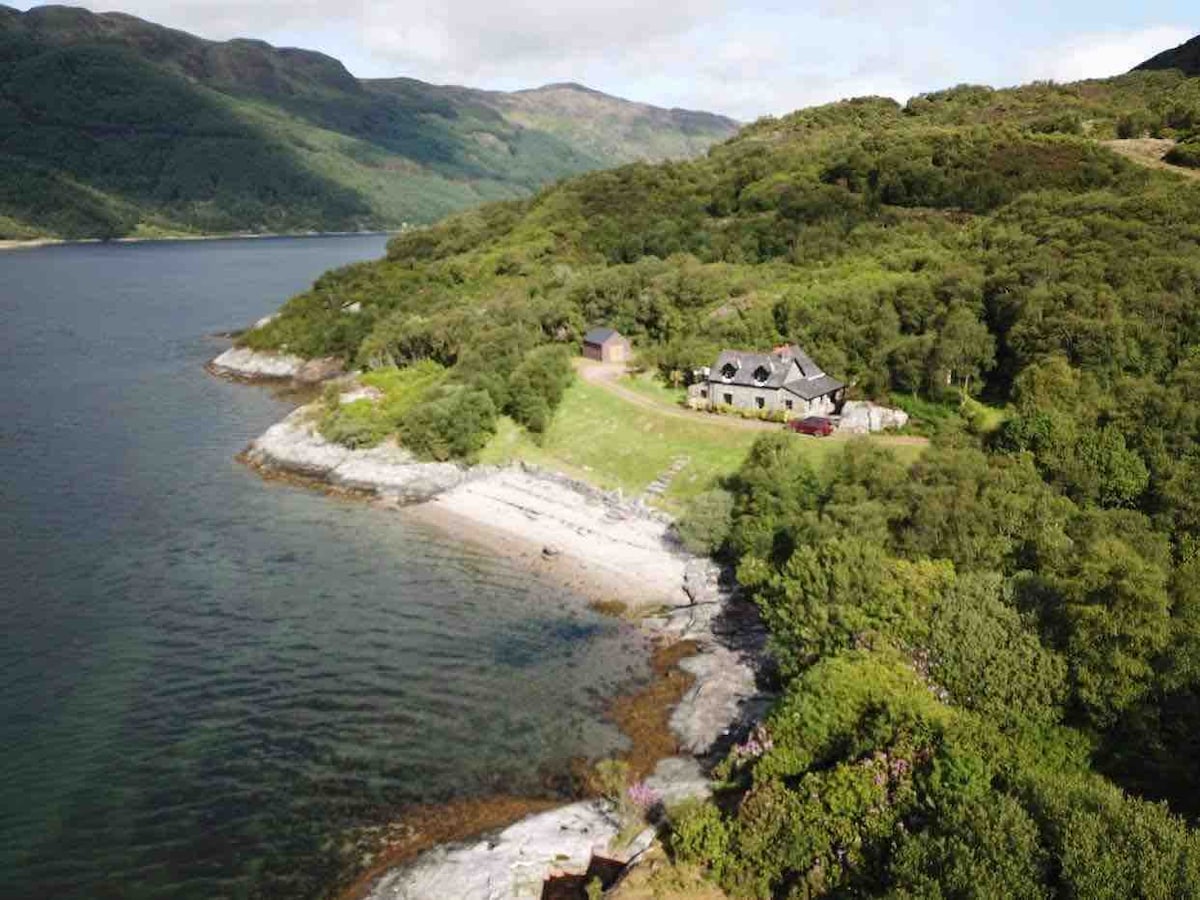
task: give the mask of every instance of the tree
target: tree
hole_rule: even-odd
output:
[[[1154,680],[1154,659],[1167,645],[1171,635],[1166,573],[1119,537],[1102,535],[1081,546],[1072,572],[1056,581],[1064,602],[1063,613],[1067,630],[1065,653],[1070,666],[1075,696],[1088,715],[1101,726],[1112,723],[1117,715],[1144,696]]]
[[[902,836],[890,871],[891,889],[888,895],[895,898],[977,898],[983,900],[1002,897],[1014,900],[1040,900],[1054,896],[1048,885],[1048,856],[1041,844],[1038,826],[1016,799],[999,792],[981,792],[965,797],[955,794],[942,798],[938,814],[928,828]]]
[[[938,390],[958,385],[963,394],[971,394],[972,383],[977,389],[983,385],[982,376],[992,367],[995,357],[995,340],[985,325],[972,310],[962,303],[955,303],[947,312],[940,325],[930,358],[931,386]]]
[[[1061,716],[1066,696],[1066,663],[1060,655],[1042,646],[1036,633],[1026,627],[1017,611],[1003,598],[1004,584],[998,575],[974,575],[955,578],[932,603],[929,615],[928,657],[931,677],[948,691],[954,702],[976,711],[1003,727],[1055,723]]]
[[[1149,483],[1149,471],[1139,455],[1127,448],[1124,436],[1115,427],[1107,426],[1100,429],[1088,429],[1081,434],[1075,444],[1073,457],[1067,464],[1064,475],[1072,491],[1078,495],[1110,507],[1130,505],[1145,491]]]
[[[419,456],[436,460],[471,459],[483,448],[494,433],[497,414],[494,404],[486,391],[455,385],[434,390],[429,398],[411,408],[399,422],[398,431],[402,444]]]

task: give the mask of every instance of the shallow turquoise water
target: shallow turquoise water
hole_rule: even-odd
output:
[[[533,790],[575,755],[598,755],[617,746],[621,738],[602,718],[603,700],[645,671],[637,639],[506,562],[392,513],[262,481],[232,460],[245,443],[291,408],[286,397],[208,377],[201,366],[225,345],[209,335],[257,319],[329,267],[382,254],[382,238],[346,237],[43,248],[0,254],[0,617],[0,739],[5,769],[0,788],[0,893],[4,897],[319,897],[343,864],[334,848],[349,829],[390,818],[404,804],[500,790]]]

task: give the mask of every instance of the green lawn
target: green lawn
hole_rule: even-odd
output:
[[[681,405],[686,398],[686,388],[670,388],[652,371],[628,375],[619,381],[620,385],[658,402],[670,405]]]
[[[731,427],[719,419],[694,421],[658,414],[630,403],[602,388],[577,379],[569,388],[540,446],[510,420],[502,419],[497,434],[481,454],[481,463],[503,464],[519,459],[571,474],[607,488],[619,488],[631,495],[639,494],[680,456],[691,460],[674,479],[660,504],[673,511],[684,501],[709,487],[720,477],[736,470],[760,431]],[[845,441],[797,436],[796,440],[809,449],[815,466],[845,446]],[[900,446],[892,448],[902,460],[911,461],[922,451],[920,447]]]

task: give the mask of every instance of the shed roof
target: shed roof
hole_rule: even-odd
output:
[[[583,338],[584,343],[589,344],[602,345],[615,338],[620,339],[621,337],[620,333],[614,329],[607,327],[597,327],[588,331]]]

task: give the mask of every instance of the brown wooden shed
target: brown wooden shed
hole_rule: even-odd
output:
[[[588,331],[583,340],[583,357],[604,362],[626,362],[630,357],[630,341],[614,329],[603,327],[598,327]]]

